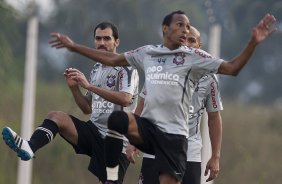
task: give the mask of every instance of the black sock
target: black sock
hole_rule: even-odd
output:
[[[29,141],[28,142],[31,148],[34,153],[39,149],[50,142],[55,137],[59,130],[59,129],[56,123],[49,119],[45,119],[42,124],[42,125],[36,128]]]
[[[106,137],[105,140],[105,147],[106,165],[108,167],[114,167],[118,165],[119,159],[122,153],[123,143],[123,135],[122,135],[117,132],[110,130],[109,129]]]

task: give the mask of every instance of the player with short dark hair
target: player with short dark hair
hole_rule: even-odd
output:
[[[108,129],[107,120],[111,113],[116,110],[132,112],[136,109],[139,79],[137,71],[129,67],[110,67],[96,62],[92,70],[88,81],[82,72],[74,68],[70,68],[66,69],[64,74],[68,85],[78,107],[86,114],[91,114],[90,120],[85,122],[73,116],[63,112],[53,111],[49,113],[41,125],[35,129],[29,141],[24,140],[19,136],[9,127],[5,127],[2,132],[3,138],[9,147],[15,151],[22,160],[30,160],[34,155],[36,151],[53,140],[57,133],[58,133],[68,142],[72,145],[77,154],[82,154],[90,156],[89,170],[98,177],[101,182],[106,182],[106,177],[105,148],[104,144],[106,135]],[[94,36],[94,44],[96,49],[114,53],[119,44],[118,32],[116,26],[109,22],[102,22],[95,27]],[[121,184],[129,164],[125,151],[128,141],[125,137],[122,137],[123,153],[118,156],[118,161],[119,169],[118,171],[119,179],[117,183]],[[80,87],[87,90],[86,95],[82,94]]]
[[[188,124],[189,115],[188,111],[191,104],[191,89],[189,85],[188,79],[191,78],[198,80],[204,75],[208,73],[219,73],[229,75],[237,75],[248,61],[253,53],[257,45],[267,38],[274,31],[270,29],[276,20],[273,15],[267,14],[253,29],[252,36],[245,49],[236,57],[228,61],[211,57],[211,55],[200,49],[190,48],[185,45],[190,28],[190,22],[188,18],[185,14],[176,12],[169,14],[172,18],[169,25],[162,25],[163,37],[163,44],[159,45],[149,45],[121,54],[102,52],[98,50],[85,47],[74,42],[67,36],[59,33],[52,33],[51,35],[54,39],[50,41],[51,47],[60,48],[66,48],[107,65],[112,66],[123,66],[130,65],[145,73],[145,83],[147,94],[145,101],[144,109],[141,117],[130,113],[126,113],[122,111],[116,111],[112,113],[108,120],[109,130],[106,139],[106,147],[107,173],[108,183],[113,183],[118,180],[118,166],[117,161],[122,149],[122,136],[126,135],[130,142],[132,144],[142,151],[156,156],[155,160],[160,174],[160,184],[169,183],[181,183],[185,172],[186,154],[187,150]]]
[[[190,83],[193,89],[192,102],[189,111],[189,123],[188,121],[189,129],[188,146],[186,168],[182,183],[185,184],[200,184],[201,178],[201,157],[202,141],[200,129],[200,124],[205,108],[208,115],[208,124],[212,149],[212,156],[206,166],[205,174],[209,174],[207,181],[213,180],[217,177],[219,169],[219,163],[222,134],[222,124],[220,112],[223,109],[219,90],[217,78],[215,74],[206,74],[198,81],[192,81],[190,78]],[[159,174],[154,159],[154,155],[144,153],[142,163],[138,184],[158,184],[159,180],[158,178]],[[201,46],[200,32],[195,27],[191,26],[187,39],[187,47],[200,48]],[[144,105],[144,100],[146,96],[146,92],[144,86],[139,96],[138,105],[134,114],[141,115]]]

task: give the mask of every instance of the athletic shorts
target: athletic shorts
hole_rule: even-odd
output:
[[[82,154],[87,155],[91,158],[89,163],[88,170],[98,177],[100,181],[105,182],[107,177],[106,171],[105,152],[104,154],[105,146],[105,141],[95,125],[90,121],[85,122],[80,120],[75,117],[70,115],[70,116],[73,121],[77,131],[78,135],[78,142],[76,146],[68,141],[73,147],[76,153],[78,154]],[[122,155],[119,160],[119,174],[118,172],[119,177],[118,184],[122,184],[126,171],[130,163],[125,154],[122,154]]]
[[[182,181],[182,184],[200,184],[201,176],[201,162],[186,162],[186,171]]]
[[[141,169],[139,177],[139,181],[138,184],[159,184],[159,172],[157,168],[155,163],[155,159],[151,158],[149,158],[143,157]]]
[[[164,173],[169,174],[175,177],[178,181],[182,181],[185,172],[187,152],[188,141],[186,137],[182,135],[172,134],[166,133],[157,128],[155,125],[145,118],[140,117],[135,115],[138,127],[139,133],[143,139],[144,143],[135,145],[137,148],[146,153],[155,155],[156,168],[159,174]]]
[[[138,183],[141,184],[159,184],[159,178],[158,171],[155,164],[155,159],[151,158],[143,157],[141,169]],[[201,176],[201,162],[186,162],[186,169],[185,174],[182,181],[182,184],[200,184]]]

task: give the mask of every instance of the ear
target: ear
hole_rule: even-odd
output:
[[[203,47],[202,46],[202,42],[199,42],[199,48]]]
[[[168,26],[167,25],[163,25],[162,28],[163,35],[165,35],[168,29]]]
[[[115,40],[115,46],[118,47],[120,42],[120,39],[116,39],[118,40]]]

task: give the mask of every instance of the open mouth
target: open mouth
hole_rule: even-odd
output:
[[[182,36],[179,38],[181,42],[186,42],[186,37],[184,36]]]

